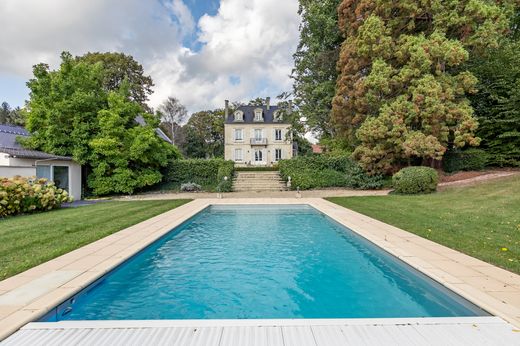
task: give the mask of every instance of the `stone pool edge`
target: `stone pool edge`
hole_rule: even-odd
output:
[[[199,199],[125,229],[0,282],[0,341],[28,323],[43,316],[56,306],[75,294],[173,229],[189,219],[210,205],[225,204],[303,204],[311,206],[405,262],[480,307],[520,328],[520,276],[415,235],[345,208],[320,198],[294,198],[288,199],[266,198],[256,199]]]

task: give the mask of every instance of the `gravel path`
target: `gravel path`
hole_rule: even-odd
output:
[[[456,181],[440,183],[438,187],[455,186],[464,186],[473,184],[485,181],[501,178],[507,177],[520,174],[520,172],[516,171],[510,171],[506,172],[497,172],[486,174],[471,178]]]

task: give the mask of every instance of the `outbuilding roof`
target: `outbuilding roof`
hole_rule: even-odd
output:
[[[17,136],[28,137],[30,133],[23,127],[12,125],[0,125],[0,152],[5,153],[13,157],[33,159],[51,159],[72,161],[72,158],[68,157],[55,155],[35,150],[25,149],[16,141]]]
[[[20,148],[16,148],[0,147],[0,152],[5,153],[12,157],[18,158],[37,159],[51,159],[67,161],[72,161],[71,157],[60,156],[46,153],[39,151]]]

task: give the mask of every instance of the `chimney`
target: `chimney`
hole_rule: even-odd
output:
[[[266,97],[266,106],[268,112],[270,109],[270,97]]]
[[[225,117],[227,120],[229,113],[229,100],[225,100]]]
[[[291,114],[293,109],[293,104],[292,100],[289,100],[288,103],[288,109],[289,107],[288,113]]]

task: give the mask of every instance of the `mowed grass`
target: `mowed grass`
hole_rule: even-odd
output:
[[[160,201],[113,201],[75,208],[66,208],[44,213],[12,217],[0,220],[0,280],[2,280],[85,245],[140,222],[189,202],[189,200],[162,200]]]
[[[332,202],[395,226],[482,260],[520,274],[520,175],[508,178],[484,183],[476,186],[451,188],[429,195],[404,196],[400,195],[369,197],[348,197],[328,198]]]

